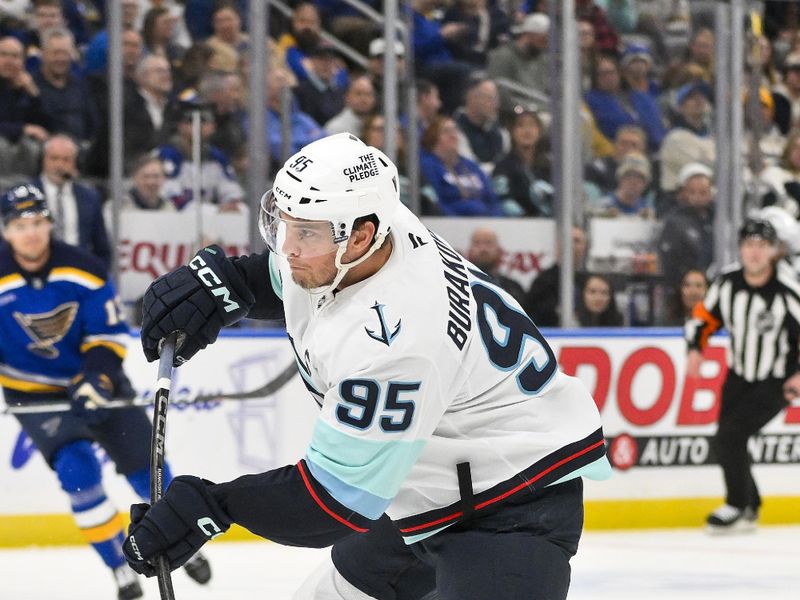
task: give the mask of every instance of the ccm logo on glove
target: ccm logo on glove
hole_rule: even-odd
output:
[[[138,560],[142,561],[144,559],[143,558],[133,535],[132,535],[128,538],[131,547],[135,554],[137,559]]]
[[[223,534],[223,532],[217,524],[209,517],[202,517],[197,520],[197,525],[203,533],[204,533],[212,540],[217,537]],[[210,526],[210,530],[206,528]]]
[[[210,289],[211,293],[215,296],[221,296],[224,303],[224,308],[227,313],[240,308],[239,304],[230,298],[231,293],[227,287],[223,286],[221,281],[214,271],[208,267],[206,263],[201,256],[196,255],[188,263],[189,267],[197,273],[197,276],[204,285]]]

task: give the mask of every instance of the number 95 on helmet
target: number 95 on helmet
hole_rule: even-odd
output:
[[[342,133],[313,142],[288,159],[276,175],[273,186],[262,198],[259,219],[260,232],[271,251],[285,257],[311,258],[336,252],[336,266],[340,271],[348,269],[364,260],[382,245],[390,230],[394,215],[400,205],[397,167],[379,150],[365,144],[358,138],[348,133]],[[347,264],[341,262],[356,219],[375,215],[378,221],[372,246],[365,255]]]

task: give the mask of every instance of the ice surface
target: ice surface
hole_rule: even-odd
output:
[[[627,599],[648,600],[797,600],[800,596],[800,527],[762,527],[758,532],[740,536],[710,537],[701,531],[683,530],[612,533],[586,532],[578,555],[573,561],[573,583],[569,600],[612,600]],[[198,586],[180,571],[173,575],[177,600],[223,599],[228,600],[289,599],[294,589],[325,557],[327,551],[289,548],[270,543],[246,542],[234,543],[214,542],[206,551],[214,570],[214,579],[209,587]],[[113,600],[116,596],[113,580],[89,547],[64,547],[0,550],[0,600]],[[145,599],[159,599],[156,581],[144,580]]]

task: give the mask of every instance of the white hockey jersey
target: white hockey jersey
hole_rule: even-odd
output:
[[[271,255],[272,285],[283,300],[288,331],[305,384],[322,408],[305,458],[313,475],[340,503],[373,520],[385,512],[395,521],[408,543],[427,537],[472,512],[493,509],[510,496],[582,475],[600,479],[610,475],[598,409],[583,383],[560,372],[551,348],[516,302],[402,206],[391,229],[393,251],[387,263],[376,274],[334,294],[315,296],[294,283],[285,259]]]

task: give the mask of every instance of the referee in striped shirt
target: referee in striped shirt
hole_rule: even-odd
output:
[[[703,301],[698,303],[685,327],[685,334],[688,345],[687,377],[698,377],[702,357],[701,352],[713,332],[723,326],[729,333],[728,373],[722,391],[718,428],[714,442],[719,463],[723,471],[726,489],[726,503],[707,517],[707,530],[713,533],[751,530],[755,527],[761,500],[751,469],[751,460],[747,448],[747,441],[782,410],[800,391],[799,345],[800,341],[800,282],[789,264],[779,258],[778,238],[774,227],[765,220],[749,219],[739,231],[740,262],[724,270],[711,285]]]

